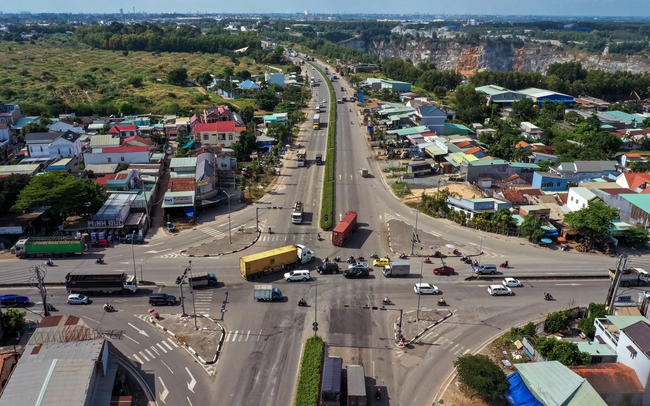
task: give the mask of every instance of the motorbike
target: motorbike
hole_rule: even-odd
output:
[[[365,258],[364,257],[360,255],[361,256],[357,257],[357,261],[360,262],[366,261],[365,260]]]
[[[115,310],[113,306],[109,304],[105,304],[103,307],[104,311],[109,312],[113,312]]]
[[[545,300],[549,301],[554,300],[554,299],[550,293],[545,293],[544,298]]]
[[[424,263],[429,264],[433,263],[432,262],[430,258],[431,257],[426,257],[424,261]]]
[[[375,259],[379,259],[379,257],[377,253],[376,252],[372,254],[371,257],[371,258]]]
[[[382,304],[385,305],[391,305],[394,303],[389,299],[384,298],[382,301]]]
[[[341,257],[342,256],[338,255],[336,256],[335,256],[334,260],[336,261],[334,262],[339,262],[341,261]]]
[[[454,255],[459,255],[460,253],[461,252],[457,249],[454,249],[453,252]]]
[[[465,263],[467,264],[471,264],[472,262],[471,258],[467,257],[464,260]]]
[[[401,259],[407,259],[407,256],[404,252],[400,254],[399,257]]]
[[[375,396],[376,400],[380,400],[381,398],[381,392],[380,388],[377,388],[376,393],[375,391]]]
[[[349,111],[351,112],[351,108]]]
[[[50,311],[57,311],[59,310],[55,308],[52,304],[48,303],[47,304],[47,309]]]
[[[97,264],[103,264],[105,263],[103,259],[101,258],[97,258],[95,262]]]
[[[442,258],[442,253],[439,251],[435,251],[434,255],[432,256],[435,258]]]
[[[356,263],[356,259],[352,256],[350,256],[347,261],[348,264],[352,264]]]
[[[43,263],[45,264],[43,265],[50,266],[54,266],[54,264],[52,260],[50,259],[49,259]]]
[[[438,307],[439,306],[448,306],[448,303],[442,299],[437,302]]]
[[[307,302],[303,299],[301,299],[300,301],[299,299],[298,306],[301,307],[305,307],[307,306]]]
[[[322,240],[322,238],[319,232],[317,235],[317,240],[320,241]]]
[[[270,228],[268,228],[268,234],[272,234],[272,229]]]
[[[509,268],[509,263],[510,262],[506,261],[500,264],[501,269],[502,268]]]

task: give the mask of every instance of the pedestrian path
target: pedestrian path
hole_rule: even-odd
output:
[[[143,349],[143,350],[133,354],[129,359],[136,367],[145,363],[161,357],[179,347],[179,345],[170,337],[153,345]]]
[[[204,291],[195,289],[193,293],[194,297],[194,310],[197,315],[201,315],[210,314],[212,302],[213,292],[212,290],[208,290]]]
[[[249,342],[259,341],[262,336],[262,330],[257,332],[250,330],[236,330],[234,331],[228,331],[225,338],[224,343],[230,343]]]
[[[222,232],[211,227],[205,227],[198,230],[204,233],[217,238],[218,239],[222,238],[227,236],[227,233]]]
[[[317,241],[317,236],[315,233],[313,234],[267,234],[262,235],[259,239],[260,242],[304,242]]]

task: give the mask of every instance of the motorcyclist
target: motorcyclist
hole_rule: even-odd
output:
[[[321,238],[321,237],[320,233],[317,233],[317,239],[320,240]]]
[[[341,259],[340,255],[338,255],[335,257],[335,261],[337,262],[341,261]]]
[[[45,263],[49,266],[52,266],[53,264],[53,262],[51,258],[48,258],[47,262]]]
[[[271,227],[268,228],[268,233],[271,234],[272,232]]]
[[[441,305],[445,305],[446,303],[447,302],[443,299],[445,298],[440,298],[438,302]]]
[[[426,263],[430,263],[431,261],[429,256],[426,257],[424,262]]]
[[[330,262],[329,257],[326,257],[324,261],[326,264]]]
[[[385,298],[383,300],[384,303],[390,303],[390,299],[387,297],[389,296],[385,296]]]
[[[302,297],[299,301],[299,305],[301,306],[305,306],[306,304],[306,302]]]

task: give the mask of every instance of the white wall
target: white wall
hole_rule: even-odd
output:
[[[49,148],[50,156],[51,158],[66,157],[73,157],[82,155],[80,139],[78,139],[71,143],[71,142],[62,138],[58,138],[60,139],[55,140]]]
[[[588,200],[580,195],[576,192],[575,188],[570,188],[567,200],[567,207],[572,211],[576,211],[588,206]]]
[[[49,147],[49,143],[40,143],[38,144],[31,144],[28,146],[29,150],[29,156],[33,158],[50,157]]]
[[[618,343],[617,352],[618,357],[617,361],[633,369],[634,369],[641,384],[647,391],[648,388],[648,382],[650,375],[650,361],[646,355],[635,345],[623,331],[621,331]],[[630,351],[626,347],[631,346],[636,350],[637,354],[633,357]]]
[[[84,154],[84,161],[86,165],[93,164],[103,164],[112,163],[116,164],[125,163],[149,163],[149,151],[144,151],[142,152],[109,153],[88,153]]]

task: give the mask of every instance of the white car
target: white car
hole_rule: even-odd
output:
[[[287,282],[298,281],[306,281],[311,279],[311,276],[309,270],[294,270],[296,271],[291,271],[284,274],[284,277]]]
[[[508,287],[507,287],[500,285],[490,285],[487,289],[488,293],[493,296],[502,295],[506,295],[510,296],[514,294],[513,293],[512,290]]]
[[[85,305],[89,303],[89,297],[83,294],[74,293],[76,294],[70,294],[67,299],[67,303],[70,304],[83,304]]]
[[[327,103],[327,102],[324,98],[322,101],[323,104]]]
[[[503,285],[507,287],[523,287],[523,285],[519,280],[512,278],[505,278],[502,282]]]
[[[436,295],[440,293],[439,289],[435,286],[428,283],[416,283],[414,286],[414,292],[417,294],[431,294]]]

